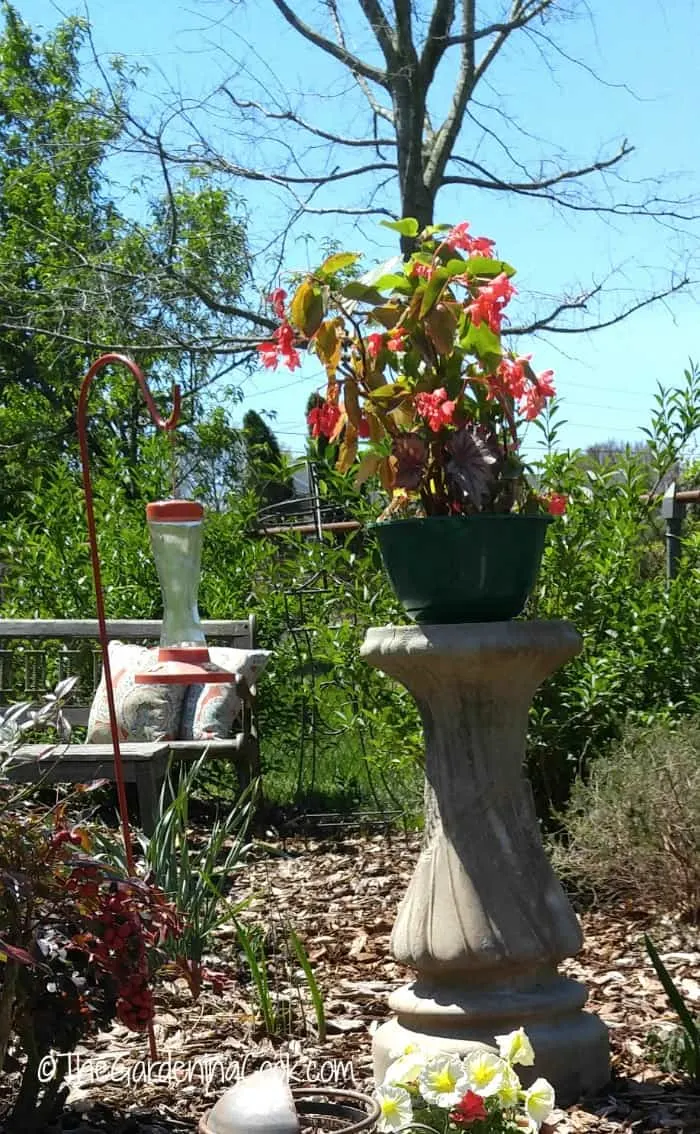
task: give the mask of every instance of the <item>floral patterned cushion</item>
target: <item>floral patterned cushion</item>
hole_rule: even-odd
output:
[[[108,647],[119,735],[123,742],[169,740],[178,738],[181,714],[187,687],[182,685],[137,685],[134,680],[136,673],[149,671],[157,664],[158,650],[113,640]],[[87,743],[108,743],[111,737],[106,685],[103,673],[90,710],[87,732]]]
[[[187,740],[225,739],[231,737],[234,723],[241,712],[242,700],[236,688],[236,682],[187,686],[181,724],[181,738]],[[209,647],[211,661],[216,665],[236,674],[237,680],[244,679],[248,686],[254,686],[269,660],[270,652],[263,650],[244,650],[226,647]]]

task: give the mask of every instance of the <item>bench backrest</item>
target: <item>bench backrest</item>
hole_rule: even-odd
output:
[[[64,714],[73,726],[86,726],[90,705],[101,674],[101,658],[97,620],[17,619],[0,619],[0,710],[17,701],[35,701],[60,680],[75,673],[80,673],[80,681]],[[204,620],[202,626],[209,643],[251,650],[255,645],[255,616],[251,614],[243,620]],[[158,642],[161,630],[161,620],[107,620],[108,639],[151,644]]]

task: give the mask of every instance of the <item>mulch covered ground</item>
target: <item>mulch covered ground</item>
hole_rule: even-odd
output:
[[[146,1042],[118,1026],[77,1053],[84,1061],[81,1082],[75,1082],[63,1121],[63,1131],[154,1134],[190,1130],[231,1080],[269,1060],[282,1060],[290,1069],[293,1086],[312,1082],[371,1090],[371,1033],[387,1016],[387,996],[407,975],[389,956],[388,941],[397,904],[407,885],[419,848],[419,836],[357,836],[333,842],[291,841],[262,848],[240,879],[252,899],[244,919],[264,926],[266,946],[279,958],[270,964],[270,978],[279,1013],[294,1021],[295,1039],[273,1041],[262,1036],[256,1024],[254,991],[245,980],[232,928],[221,929],[212,965],[231,979],[223,991],[206,990],[195,1004],[180,985],[168,985],[160,996],[156,1034],[161,1064],[151,1082],[143,1082]],[[610,1028],[614,1077],[607,1091],[558,1114],[557,1134],[585,1131],[616,1132],[680,1131],[700,1134],[700,1093],[659,1070],[648,1055],[647,1034],[675,1020],[642,946],[642,933],[650,932],[676,982],[700,1015],[700,947],[698,929],[648,911],[614,909],[582,914],[586,942],[582,955],[566,964],[567,973],[588,982],[591,1006]],[[307,998],[303,1014],[293,960],[283,961],[286,925],[291,924],[305,944],[325,1001],[329,1035],[321,1045],[315,1038],[314,1017]],[[183,1078],[174,1065],[179,1059],[189,1064]],[[302,1014],[307,1018],[307,1035],[303,1035]]]

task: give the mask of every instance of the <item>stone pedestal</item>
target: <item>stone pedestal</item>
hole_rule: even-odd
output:
[[[553,1083],[560,1106],[604,1085],[609,1079],[608,1031],[597,1017],[582,1010],[588,996],[585,986],[558,973],[557,963],[581,950],[582,936],[578,921],[546,857],[539,834],[530,785],[523,772],[528,710],[538,684],[581,649],[581,638],[569,622],[528,622],[389,627],[369,630],[360,652],[366,661],[402,683],[414,695],[422,717],[426,748],[425,839],[413,877],[399,909],[390,944],[395,959],[417,971],[412,983],[392,994],[389,1004],[397,1016],[381,1027],[374,1038],[375,1078],[380,1082],[390,1060],[411,1042],[429,1049],[464,1052],[494,1043],[494,1037],[523,1025],[537,1053],[534,1069],[518,1068],[526,1082],[541,1074]]]

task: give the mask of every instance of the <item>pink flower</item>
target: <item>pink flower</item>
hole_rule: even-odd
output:
[[[471,245],[471,237],[468,235],[469,223],[465,221],[460,223],[452,228],[445,238],[443,243],[452,250],[462,249],[469,250]]]
[[[495,247],[495,241],[485,237],[481,236],[472,239],[469,251],[471,256],[481,256],[487,258],[493,258],[493,254]]]
[[[501,273],[489,284],[479,288],[477,295],[466,308],[474,325],[478,327],[482,321],[487,322],[494,333],[499,334],[501,330],[502,317],[503,309],[517,291],[504,273]]]
[[[415,261],[411,264],[411,275],[420,277],[428,280],[432,277],[434,270],[432,266]]]
[[[546,397],[554,397],[556,392],[551,380],[554,375],[554,370],[547,370],[538,375],[536,381],[540,392]]]
[[[264,366],[269,369],[276,369],[278,364],[278,348],[276,343],[272,342],[267,342],[257,346],[257,351]]]
[[[471,237],[468,233],[469,226],[468,222],[462,222],[452,228],[442,243],[452,250],[462,250],[467,252],[469,256],[482,256],[486,258],[492,258],[495,246],[495,242],[483,236],[477,237]]]
[[[366,340],[366,349],[369,356],[375,358],[380,352],[384,344],[384,338],[383,334],[377,333],[371,333]]]
[[[273,336],[274,341],[258,345],[257,350],[263,363],[266,368],[276,369],[280,358],[290,370],[294,370],[301,365],[300,356],[294,346],[294,332],[290,324],[286,321],[278,327]]]
[[[526,377],[523,363],[529,360],[525,358],[511,359],[504,357],[498,367],[497,374],[507,394],[516,399],[522,397],[525,389]]]
[[[548,511],[551,515],[558,516],[564,515],[567,509],[568,501],[567,495],[559,493],[552,493],[547,500]]]
[[[310,410],[307,416],[307,423],[311,431],[312,438],[324,437],[330,440],[341,415],[341,411],[337,404],[326,401],[321,405]]]
[[[389,350],[396,352],[402,352],[406,349],[404,344],[404,340],[408,333],[405,327],[396,327],[392,333],[386,344]]]
[[[542,411],[545,407],[547,399],[555,396],[555,389],[550,379],[553,375],[553,370],[543,372],[538,376],[533,384],[522,395],[519,404],[519,409],[527,421],[534,420]]]
[[[281,288],[276,288],[267,297],[268,301],[272,306],[276,316],[281,320],[285,320],[285,309],[284,302],[287,296],[287,292]]]
[[[445,388],[440,388],[432,393],[419,393],[415,399],[415,408],[417,413],[424,418],[433,432],[437,432],[445,425],[452,424],[457,402],[447,399]]]

